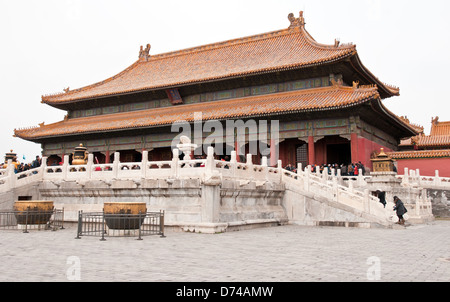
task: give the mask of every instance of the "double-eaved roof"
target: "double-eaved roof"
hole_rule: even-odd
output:
[[[275,93],[263,96],[253,96],[235,99],[194,104],[185,104],[154,109],[78,118],[67,118],[59,122],[32,128],[15,130],[15,136],[34,141],[53,136],[74,135],[112,130],[130,129],[170,124],[178,120],[189,120],[194,112],[202,111],[204,120],[257,116],[267,114],[300,112],[310,110],[327,110],[356,104],[372,99],[378,99],[399,94],[399,89],[382,83],[363,66],[358,57],[355,45],[340,45],[339,41],[332,45],[325,45],[316,42],[306,30],[302,12],[298,19],[289,14],[290,24],[289,28],[271,32],[178,51],[155,55],[150,55],[150,45],[140,51],[138,60],[122,72],[101,82],[80,88],[42,97],[42,102],[60,108],[65,104],[87,101],[112,96],[155,90],[170,89],[193,84],[199,84],[247,76],[293,70],[334,63],[343,60],[351,61],[354,70],[364,78],[371,87],[344,87],[340,85],[296,91]]]

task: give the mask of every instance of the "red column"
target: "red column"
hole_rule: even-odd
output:
[[[351,133],[351,160],[354,164],[355,163],[359,161],[358,150],[358,137],[357,133]]]
[[[239,162],[240,162],[239,149],[239,143],[236,137],[235,139],[235,145],[236,157],[236,161]]]
[[[308,164],[310,165],[314,165],[315,163],[315,153],[314,142],[314,138],[313,136],[309,136],[308,139]]]
[[[275,139],[271,138],[270,141],[270,159],[269,166],[276,166],[277,164],[278,158],[276,150],[276,143]]]
[[[105,164],[109,164],[110,162],[110,152],[108,149],[105,153]]]

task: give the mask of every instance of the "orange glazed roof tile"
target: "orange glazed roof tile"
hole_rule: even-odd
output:
[[[431,158],[437,158],[450,157],[450,150],[416,150],[412,151],[408,151],[392,152],[386,153],[393,159],[410,159]]]
[[[446,146],[450,147],[450,135],[437,135],[433,136],[431,135],[429,136],[420,136],[418,139],[417,143],[418,147],[431,147]]]
[[[99,132],[111,130],[120,130],[170,125],[177,121],[194,122],[194,113],[201,112],[203,121],[216,119],[218,120],[262,116],[268,114],[279,114],[312,111],[329,110],[351,106],[373,99],[379,99],[379,94],[376,87],[356,88],[355,87],[333,86],[271,94],[260,96],[253,96],[228,100],[216,101],[150,109],[145,110],[78,118],[71,118],[55,123],[32,128],[15,130],[15,136],[25,139],[34,140],[47,137]]]
[[[139,60],[120,73],[103,81],[88,86],[58,94],[42,96],[42,102],[50,105],[59,104],[113,95],[155,89],[162,89],[189,84],[257,74],[319,65],[336,61],[356,54],[356,45],[340,45],[336,41],[335,45],[326,45],[317,43],[305,29],[302,13],[298,19],[290,15],[291,26],[286,29],[202,46],[183,50],[155,55],[149,55],[150,45],[144,50],[140,51]],[[377,82],[377,84],[387,89],[394,94],[398,94],[398,89]]]
[[[422,148],[429,147],[450,147],[450,121],[440,122],[438,121],[438,117],[432,119],[432,123],[431,128],[430,135],[424,135],[422,134],[412,137],[401,142],[401,146],[410,146],[414,144],[419,148],[424,147]]]
[[[432,119],[432,124],[430,134],[430,136],[450,136],[450,121],[440,122],[438,117],[435,117],[437,118]]]

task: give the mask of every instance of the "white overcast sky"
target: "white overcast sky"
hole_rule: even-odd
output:
[[[425,127],[425,131],[428,135],[432,117],[439,116],[441,121],[450,121],[449,98],[448,94],[450,62],[450,1],[444,0],[412,1],[400,0],[317,0],[313,1],[299,0],[244,0],[211,1],[203,0],[182,1],[178,0],[150,1],[136,0],[59,0],[20,1],[0,0],[0,93],[2,114],[0,120],[0,163],[6,152],[13,148],[21,161],[29,162],[42,151],[39,145],[13,137],[13,129],[36,126],[43,121],[47,124],[62,120],[66,112],[41,103],[41,95],[60,92],[67,87],[75,89],[106,79],[120,72],[137,60],[140,45],[152,44],[150,54],[157,54],[286,28],[290,25],[287,16],[292,12],[297,16],[302,9],[306,20],[306,29],[319,43],[333,44],[336,37],[343,43],[353,42],[364,65],[383,82],[400,87],[401,96],[384,100],[385,106],[397,115],[406,116],[414,123]]]

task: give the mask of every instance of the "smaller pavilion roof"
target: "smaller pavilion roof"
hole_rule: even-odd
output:
[[[439,122],[439,116],[432,119],[430,135],[424,135],[423,132],[416,136],[414,136],[401,142],[401,146],[411,146],[415,145],[418,149],[427,148],[450,148],[450,121]]]
[[[450,149],[444,149],[440,150],[415,150],[407,151],[389,152],[387,153],[391,158],[395,160],[402,159],[410,159],[431,158],[450,158]]]

